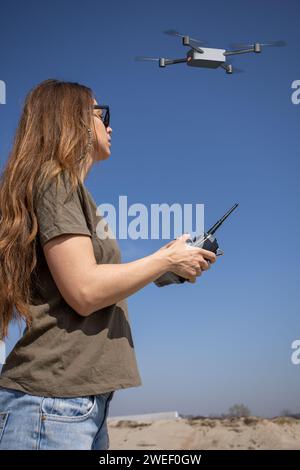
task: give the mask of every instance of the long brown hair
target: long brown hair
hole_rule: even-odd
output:
[[[34,209],[35,192],[54,179],[58,179],[64,170],[70,175],[71,191],[75,190],[81,177],[90,165],[97,140],[94,138],[93,111],[93,94],[91,89],[77,83],[49,79],[44,81],[31,90],[27,95],[16,132],[14,142],[5,167],[0,176],[0,339],[4,339],[8,334],[8,327],[11,320],[25,320],[27,326],[32,325],[32,317],[30,313],[32,274],[37,263],[36,252],[36,238],[38,231],[38,224]]]

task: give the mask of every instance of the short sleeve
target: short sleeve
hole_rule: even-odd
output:
[[[35,201],[35,209],[38,225],[38,235],[42,246],[51,239],[59,235],[66,234],[80,234],[92,236],[91,231],[89,230],[80,197],[80,188],[71,193],[70,185],[61,177],[57,183],[55,179],[42,191],[39,194]]]

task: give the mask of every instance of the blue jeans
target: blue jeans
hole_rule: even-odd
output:
[[[102,450],[107,450],[109,446],[109,438],[107,426],[107,418],[110,402],[113,396],[114,391],[96,395],[76,397],[60,397],[54,398],[39,396],[35,396],[18,391],[1,387],[0,392],[0,450]]]

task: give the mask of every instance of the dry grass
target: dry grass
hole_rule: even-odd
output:
[[[215,419],[205,418],[189,418],[187,419],[186,420],[187,424],[194,426],[194,425],[205,426],[212,428],[216,426],[217,422]]]
[[[282,425],[288,424],[288,425],[296,423],[300,421],[294,418],[290,417],[279,416],[281,417],[274,418],[273,417],[272,422],[277,424]]]
[[[145,427],[153,425],[152,424],[152,422],[142,422],[127,420],[121,420],[114,423],[113,422],[113,426],[117,428],[141,428]]]
[[[252,416],[248,416],[250,417],[245,417],[243,420],[244,424],[248,426],[250,425],[254,425],[258,424],[259,420],[260,422],[259,418]]]

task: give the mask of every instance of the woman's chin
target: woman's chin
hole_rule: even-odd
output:
[[[110,149],[106,149],[108,150],[104,153],[104,152],[100,154],[98,154],[97,159],[97,161],[101,161],[106,160],[110,157],[111,154]]]

